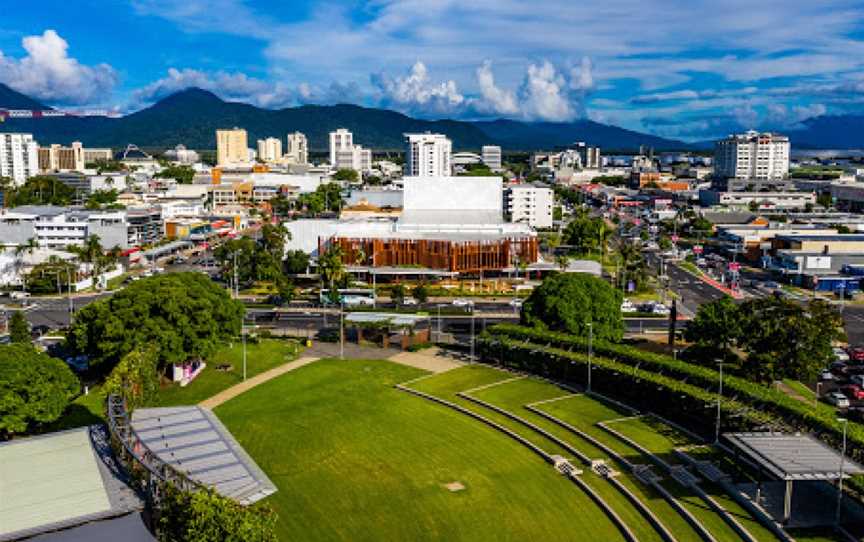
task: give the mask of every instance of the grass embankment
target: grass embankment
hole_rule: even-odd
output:
[[[394,384],[425,374],[420,370],[387,362],[322,360],[260,385],[215,409],[218,416],[280,489],[266,500],[279,512],[278,535],[284,540],[621,540],[619,532],[590,499],[519,443],[453,410],[393,388]]]

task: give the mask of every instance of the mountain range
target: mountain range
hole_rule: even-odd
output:
[[[445,133],[453,142],[454,150],[477,150],[484,144],[499,144],[506,150],[553,149],[581,141],[609,150],[636,150],[641,144],[660,150],[694,150],[710,148],[711,142],[688,143],[587,120],[564,123],[515,121],[502,119],[488,121],[430,120],[416,119],[394,111],[347,104],[329,105],[307,105],[271,110],[243,103],[226,101],[206,90],[190,88],[171,95],[146,108],[120,118],[67,116],[34,119],[8,118],[0,130],[32,133],[40,143],[69,143],[76,139],[87,146],[121,148],[130,143],[149,148],[169,148],[181,143],[193,149],[215,149],[215,129],[238,126],[247,129],[250,145],[259,138],[272,137],[284,138],[287,132],[300,131],[307,135],[311,150],[327,150],[329,132],[341,127],[353,131],[355,142],[376,150],[403,149],[405,132],[426,132]],[[864,116],[860,115],[819,116],[804,121],[798,129],[781,131],[789,135],[793,148],[830,149],[864,148]],[[0,83],[0,109],[52,109]]]

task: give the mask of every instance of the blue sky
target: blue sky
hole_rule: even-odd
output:
[[[761,0],[685,1],[627,0],[582,1],[574,0],[388,0],[331,2],[311,0],[41,0],[38,10],[23,2],[7,2],[0,24],[0,82],[52,105],[69,108],[114,108],[129,112],[191,85],[206,88],[225,98],[273,108],[303,104],[347,102],[386,107],[424,118],[505,118],[558,121],[586,118],[691,141],[746,128],[792,129],[811,116],[864,111],[864,0]]]

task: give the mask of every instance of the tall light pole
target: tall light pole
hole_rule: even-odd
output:
[[[845,461],[847,435],[848,419],[844,418],[838,418],[838,421],[843,424],[842,443],[841,454],[839,468],[839,475],[836,507],[835,514],[835,526],[839,527],[841,516],[841,509],[843,490],[843,484]]]
[[[592,383],[592,372],[593,350],[593,325],[592,321],[587,323],[589,333],[588,350],[588,363],[587,386],[587,390],[590,394]]]
[[[246,337],[245,314],[244,314],[241,321],[242,350],[243,374],[243,381],[246,381],[247,375],[247,356]]]
[[[340,300],[340,360],[344,360],[344,300]]]
[[[715,429],[715,437],[714,444],[719,444],[721,419],[721,402],[723,391],[723,366],[724,362],[721,360],[716,360],[719,365],[719,389],[717,399],[716,424]]]
[[[469,305],[471,313],[471,331],[470,354],[470,359],[472,363],[474,362],[475,348],[475,315],[473,302]]]

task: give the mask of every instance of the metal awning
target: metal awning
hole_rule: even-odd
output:
[[[766,432],[748,432],[746,433],[728,433],[724,435],[728,442],[777,479],[788,481],[837,480],[840,476],[841,454],[809,434]],[[863,467],[847,458],[843,462],[843,477],[847,478],[851,475],[864,473]]]

